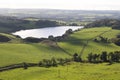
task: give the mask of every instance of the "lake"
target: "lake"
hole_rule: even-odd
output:
[[[36,29],[22,30],[18,31],[14,33],[11,34],[18,35],[22,38],[30,37],[41,38],[48,38],[48,36],[53,35],[54,37],[58,36],[62,36],[66,31],[66,30],[71,29],[74,31],[75,30],[83,28],[83,26],[60,26],[56,27],[52,27],[42,28]]]

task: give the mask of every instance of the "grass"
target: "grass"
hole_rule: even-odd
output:
[[[18,69],[2,72],[0,74],[0,79],[7,80],[118,80],[120,79],[119,74],[120,76],[120,67],[119,69],[120,65],[119,64],[107,65],[107,63],[97,64],[81,63],[71,63],[70,65],[55,67],[48,68],[36,67],[29,68],[26,70],[25,70],[21,68],[22,69]]]
[[[66,58],[71,57],[59,48],[57,47],[52,47],[46,44],[39,43],[31,44],[26,44],[22,42],[22,41],[15,37],[11,35],[1,33],[1,35],[4,35],[12,39],[9,43],[0,43],[0,66],[4,66],[7,65],[20,63],[25,62],[38,62],[43,59],[46,58],[48,58],[47,59],[52,57],[61,58]],[[108,44],[104,43],[98,43],[93,41],[92,38],[93,38],[102,33],[109,30],[112,30],[101,35],[108,38],[113,38],[118,34],[120,33],[120,30],[113,30],[110,28],[106,27],[102,27],[100,28],[93,28],[83,29],[80,31],[73,33],[75,34],[70,35],[70,37],[66,40],[58,43],[58,45],[66,51],[70,53],[71,54],[78,53],[80,54],[83,47],[89,39],[89,42],[84,51],[82,57],[84,59],[86,59],[87,55],[92,52],[95,53],[99,54],[103,51],[108,51],[108,52],[120,50],[120,47],[112,43]]]
[[[0,66],[3,66],[13,64],[24,62],[38,62],[43,59],[48,59],[53,57],[58,58],[65,58],[69,57],[69,56],[58,48],[54,48],[43,44],[38,43],[40,44],[25,44],[21,43],[17,44],[9,43],[2,43],[4,44],[0,44]]]
[[[120,72],[120,64],[118,63],[111,65],[107,65],[107,63],[96,64],[82,63],[70,63],[70,65],[47,68],[41,67],[36,67],[28,68],[27,70],[21,69],[23,68],[8,71],[2,72],[0,72],[0,80],[120,80],[120,76],[119,78]],[[1,33],[0,35],[4,35],[12,39],[12,41],[7,43],[0,43],[0,67],[2,66],[19,63],[26,62],[38,62],[43,59],[47,59],[52,57],[59,58],[66,58],[71,57],[59,48],[57,47],[53,47],[49,45],[40,43],[33,43],[35,44],[29,43],[24,43],[20,40],[19,42],[18,38],[14,37],[14,36]],[[107,31],[109,31],[101,35],[110,39],[116,37],[116,35],[120,33],[120,30],[113,30],[110,28],[106,27],[102,27],[100,28],[93,28],[83,29],[80,31],[76,32],[73,34],[66,40],[58,43],[58,45],[66,51],[72,54],[77,53],[75,52],[80,53],[83,47],[86,43],[88,41],[89,41],[88,44],[85,49],[82,56],[83,59],[86,59],[87,55],[87,54],[91,52],[100,54],[102,51],[106,51],[108,52],[113,51],[120,50],[120,47],[112,43],[103,43],[99,42],[99,43],[93,41],[93,37],[94,38],[104,32]]]
[[[62,42],[59,42],[60,47],[61,47],[67,51],[68,52],[72,54],[77,53],[79,53],[80,54],[83,47],[86,43],[88,41],[89,41],[87,46],[84,51],[82,56],[85,60],[86,58],[88,53],[92,53],[91,52],[100,54],[102,51],[106,51],[108,52],[120,50],[120,47],[116,45],[113,43],[103,43],[99,42],[99,43],[93,41],[94,38],[102,33],[104,33],[104,34],[100,35],[102,36],[110,39],[113,38],[115,38],[118,33],[119,35],[120,31],[120,30],[114,30],[110,28],[106,27],[102,27],[100,28],[92,28],[84,29],[78,32],[76,32],[69,37],[69,39]],[[103,32],[105,32],[105,31],[109,31],[105,33]]]

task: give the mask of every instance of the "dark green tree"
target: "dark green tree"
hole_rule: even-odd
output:
[[[74,53],[73,58],[74,61],[77,62],[78,62],[78,54],[76,53]]]
[[[89,62],[92,62],[93,60],[93,54],[91,53],[87,55],[89,56],[87,58]]]
[[[28,64],[25,62],[23,62],[23,67],[24,69],[28,69]]]
[[[105,51],[103,51],[100,57],[101,61],[105,62],[109,61],[107,59],[107,52]]]
[[[54,58],[51,59],[52,65],[53,66],[57,67],[56,66],[58,65],[56,59]]]

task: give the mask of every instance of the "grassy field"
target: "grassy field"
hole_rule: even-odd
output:
[[[39,67],[34,67],[30,68],[27,70],[21,69],[23,68],[8,71],[2,72],[0,72],[0,80],[120,80],[120,76],[119,78],[120,72],[120,64],[118,63],[111,65],[107,65],[107,63],[96,64],[82,63],[71,63],[70,65],[47,68]],[[13,36],[1,33],[0,35],[4,35],[12,39],[10,42],[6,43],[0,43],[0,67],[3,66],[7,65],[20,63],[25,62],[33,62],[37,63],[41,60],[44,59],[48,59],[53,57],[58,58],[66,58],[71,57],[63,51],[57,46],[51,46],[46,43],[45,44],[43,43],[24,43],[19,39]],[[105,27],[101,27],[103,28],[93,28],[83,29],[80,31],[76,32],[73,34],[66,40],[58,43],[59,46],[63,49],[71,54],[77,53],[81,54],[80,53],[84,45],[86,45],[86,44],[88,40],[88,43],[83,52],[82,58],[86,60],[87,54],[91,52],[100,54],[103,51],[109,51],[107,52],[113,51],[120,50],[120,47],[112,43],[103,43],[99,42],[99,43],[93,41],[94,38],[99,35],[106,37],[110,39],[116,37],[116,35],[120,33],[120,30],[112,30],[111,28]]]
[[[81,63],[71,63],[70,65],[55,67],[48,68],[36,67],[28,68],[27,70],[21,69],[23,68],[8,71],[2,72],[0,74],[0,79],[3,80],[120,80],[120,76],[119,78],[120,72],[120,64],[107,65],[107,63],[97,64]]]
[[[1,32],[1,35],[4,35],[12,39],[9,43],[0,43],[0,66],[3,66],[13,64],[25,62],[38,62],[43,59],[46,58],[48,58],[47,59],[52,57],[59,58],[66,58],[71,57],[59,48],[55,46],[54,47],[47,44],[39,43],[33,43],[35,44],[28,43],[30,44],[24,43],[20,40],[11,35],[3,34]],[[101,27],[103,28],[93,28],[83,29],[80,31],[76,32],[69,37],[68,40],[62,41],[64,42],[59,42],[58,45],[63,49],[71,54],[74,54],[76,52],[80,54],[81,51],[83,47],[86,43],[88,41],[89,41],[87,46],[86,46],[84,51],[83,52],[82,58],[85,59],[86,59],[88,53],[92,52],[94,53],[98,53],[98,54],[102,52],[103,51],[109,51],[107,52],[113,51],[120,50],[120,47],[115,45],[116,44],[111,43],[107,44],[108,43],[98,43],[93,41],[94,38],[102,33],[104,33],[104,34],[100,35],[109,38],[113,38],[118,34],[120,33],[120,30],[112,30],[111,28],[105,27]],[[106,31],[109,31],[105,33],[104,32]]]
[[[120,50],[120,47],[115,45],[116,44],[110,43],[103,43],[99,42],[99,43],[93,41],[94,38],[95,40],[95,37],[101,34],[102,34],[101,36],[111,39],[111,38],[115,38],[118,33],[119,35],[120,31],[120,30],[114,30],[110,28],[106,27],[102,27],[100,28],[92,28],[84,29],[78,32],[76,32],[70,36],[68,40],[61,42],[59,42],[60,47],[61,47],[67,51],[68,52],[72,54],[76,53],[80,54],[82,49],[83,49],[84,44],[85,46],[88,40],[88,42],[87,46],[86,46],[84,51],[83,52],[82,58],[83,56],[84,60],[87,56],[87,54],[91,53],[91,52],[100,54],[102,51],[106,51],[108,52]]]
[[[64,52],[59,49],[60,48],[48,46],[44,44],[38,43],[40,44],[26,44],[20,43],[16,44],[10,43],[2,43],[4,44],[0,44],[0,66],[3,66],[13,64],[25,62],[38,62],[43,59],[48,59],[53,57],[57,58],[61,57],[59,58],[66,58],[70,56],[68,55]]]

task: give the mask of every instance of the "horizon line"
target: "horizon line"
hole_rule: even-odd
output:
[[[53,8],[0,8],[1,9],[34,9],[35,10],[40,9],[43,10],[41,9],[45,10],[44,9],[48,10],[46,9],[51,10],[77,10],[75,11],[79,10],[83,10],[86,11],[84,10],[89,11],[120,11],[119,9],[59,9],[55,8],[57,9]]]

